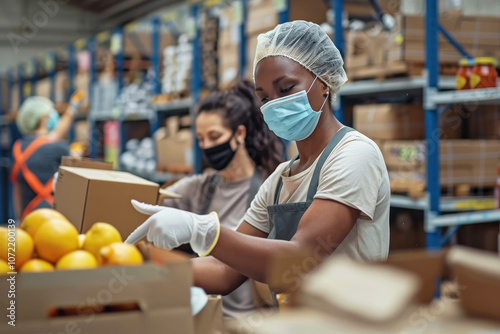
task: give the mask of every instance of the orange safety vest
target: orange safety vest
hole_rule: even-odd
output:
[[[28,204],[24,210],[22,216],[22,220],[29,213],[35,209],[44,200],[53,205],[53,198],[52,194],[53,190],[53,175],[47,183],[43,184],[39,179],[27,166],[26,162],[32,155],[36,151],[42,146],[52,142],[52,140],[47,136],[40,136],[28,145],[28,146],[23,153],[21,149],[21,140],[16,141],[13,147],[14,165],[11,172],[11,183],[17,183],[17,176],[20,170],[21,171],[26,181],[31,188],[37,195]]]

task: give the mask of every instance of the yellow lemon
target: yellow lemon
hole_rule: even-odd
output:
[[[94,255],[87,251],[83,250],[76,250],[65,255],[58,261],[56,265],[56,269],[60,270],[69,269],[88,269],[95,268],[99,265]]]
[[[34,250],[34,245],[31,236],[25,231],[19,228],[10,228],[0,227],[0,258],[8,262],[9,262],[9,256],[12,263],[13,261],[17,270],[27,261],[31,258]]]
[[[63,256],[68,253],[78,249],[78,233],[75,227],[69,222],[62,220],[52,220],[42,225],[38,230],[35,236],[35,245],[38,256],[54,264]]]
[[[79,245],[79,249],[83,249],[83,245],[86,238],[86,235],[84,234],[80,234],[78,237]]]
[[[0,260],[0,275],[7,274],[7,273],[12,271],[9,266],[7,262],[5,260],[1,259]]]
[[[55,210],[47,208],[40,208],[42,209],[37,209],[29,213],[24,219],[20,227],[31,235],[33,239],[36,233],[36,232],[41,225],[48,221],[55,220],[68,220],[62,214]]]
[[[38,259],[32,259],[28,261],[21,267],[20,271],[23,272],[43,272],[54,271],[54,266],[50,263],[44,260]]]
[[[139,265],[143,263],[143,258],[141,254],[138,250],[134,245],[117,242],[101,248],[100,255],[105,265]]]
[[[115,242],[123,242],[120,234],[116,228],[108,223],[99,222],[93,224],[89,230],[87,231],[83,247],[84,250],[88,251],[98,258],[99,256],[99,252],[101,248]]]

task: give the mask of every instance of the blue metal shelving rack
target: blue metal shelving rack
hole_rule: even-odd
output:
[[[441,198],[439,173],[440,169],[439,156],[439,106],[473,101],[479,103],[500,103],[500,88],[494,88],[465,91],[455,91],[455,85],[454,78],[439,77],[439,63],[438,34],[440,33],[465,57],[471,57],[463,47],[438,23],[438,0],[426,0],[426,75],[421,78],[387,79],[383,82],[376,82],[372,80],[366,80],[348,84],[339,91],[339,97],[335,107],[335,114],[341,119],[343,104],[342,99],[347,96],[355,96],[385,94],[400,92],[423,92],[424,100],[427,149],[427,174],[428,194],[424,198],[416,200],[405,196],[391,195],[391,206],[396,207],[420,210],[424,210],[424,229],[426,233],[426,249],[438,249],[447,244],[451,237],[461,225],[500,221],[500,210],[484,210],[480,207],[491,202],[491,198]],[[335,42],[341,51],[342,44],[341,27],[342,0],[332,0],[335,12]],[[441,228],[448,228],[444,236]],[[440,89],[449,89],[441,92]]]

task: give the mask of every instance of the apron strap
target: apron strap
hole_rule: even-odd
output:
[[[202,213],[200,214],[208,214],[217,186],[220,181],[220,173],[216,173],[210,181],[207,192],[205,195],[205,200],[203,204]],[[259,168],[256,166],[253,173],[248,192],[247,208],[249,208],[253,199],[257,193],[260,188],[261,183],[262,179],[262,174]]]
[[[210,205],[211,205],[216,188],[220,180],[220,173],[215,173],[217,174],[214,174],[210,181],[207,191],[205,195],[205,201],[204,201],[202,210],[201,214],[208,214],[209,212]]]
[[[349,127],[345,126],[339,130],[330,141],[326,147],[323,151],[315,168],[309,187],[307,198],[307,202],[312,202],[316,193],[319,182],[319,178],[321,170],[326,160],[330,154],[336,146],[343,138],[345,134],[355,130]]]
[[[275,193],[274,203],[275,205],[279,204],[279,198],[281,191],[283,183],[282,181],[282,177],[280,175],[278,182]],[[290,162],[285,170],[287,169],[291,169],[291,168],[293,164],[299,157],[298,153]]]
[[[247,209],[250,207],[251,203],[259,190],[261,185],[262,179],[262,174],[259,168],[256,166],[251,180],[250,185],[248,192]]]

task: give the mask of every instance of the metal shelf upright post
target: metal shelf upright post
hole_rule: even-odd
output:
[[[74,47],[73,43],[67,46],[67,62],[68,84],[68,90],[67,95],[65,101],[69,102],[71,97],[75,90],[74,86],[74,82],[76,74],[76,60]],[[75,122],[74,120],[69,130],[68,139],[69,143],[73,142],[75,135]],[[54,65],[54,74],[56,71],[56,65]],[[78,110],[73,111],[77,114]],[[55,79],[55,74],[54,77]]]
[[[344,60],[345,49],[345,45],[342,22],[343,18],[343,10],[344,0],[332,0],[331,2],[333,6],[332,7],[334,10],[334,42],[340,53]],[[341,96],[337,96],[337,99],[333,107],[335,116],[340,123],[344,124],[345,120],[345,112],[344,114],[345,106],[345,97]]]
[[[193,107],[198,101],[201,93],[202,83],[202,76],[200,51],[200,29],[198,25],[198,16],[200,8],[198,4],[196,4],[191,6],[191,15],[194,22],[195,35],[192,41],[193,47],[192,79],[191,80],[191,91],[192,101]],[[199,174],[202,172],[201,165],[201,152],[196,137],[193,132],[193,155],[194,161],[193,161],[195,173]]]
[[[247,10],[247,0],[240,0],[241,6],[241,10],[242,12],[240,25],[239,29],[240,35],[239,61],[239,75],[240,79],[243,79],[245,75],[247,60],[247,37],[246,32]]]
[[[88,91],[88,95],[90,108],[92,108],[92,104],[94,92],[93,92],[97,78],[96,53],[96,45],[95,36],[90,36],[87,42],[87,48],[90,54],[90,77]],[[90,146],[90,158],[97,159],[97,151],[98,143],[97,143],[100,138],[97,127],[96,120],[89,117],[90,127],[91,131]]]
[[[46,56],[45,62],[46,68],[48,72],[48,76],[50,81],[50,98],[54,103],[56,99],[55,93],[56,75],[56,71],[57,57],[56,53],[51,51]]]
[[[36,58],[33,58],[31,62],[31,66],[30,71],[31,69],[30,78],[30,96],[35,96],[36,94],[36,86],[38,79],[38,72],[39,66],[38,62]]]
[[[284,7],[279,13],[279,21],[280,25],[282,23],[288,22],[290,18],[289,7],[290,9],[290,0],[283,0],[282,2],[284,3],[283,7]]]
[[[160,62],[162,49],[160,51],[161,33],[162,23],[160,17],[156,17],[151,20],[152,33],[151,35],[152,55],[151,60],[153,69],[154,77],[154,94],[161,94],[161,76],[160,69],[161,69]],[[155,112],[155,117],[151,120],[150,125],[150,132],[152,138],[154,133],[160,126],[160,115],[158,115],[158,112]]]
[[[10,162],[8,158],[8,147],[4,147],[4,141],[1,137],[0,144],[0,149],[1,153],[0,156],[1,159],[0,164],[0,218],[2,223],[7,222],[8,218],[8,204],[7,200],[8,196],[8,176],[9,172]],[[5,129],[8,125],[6,123],[6,119],[4,107],[4,101],[6,97],[3,94],[3,78],[0,78],[0,127],[2,128],[1,132],[3,138]]]
[[[115,29],[113,33],[113,38],[120,43],[116,48],[115,61],[116,59],[117,84],[118,89],[117,96],[121,94],[124,84],[124,27],[121,26]],[[125,151],[126,142],[127,140],[126,129],[124,121],[121,116],[119,120],[120,128],[120,154]]]
[[[425,221],[428,222],[434,217],[440,215],[440,172],[439,153],[440,149],[439,142],[439,115],[436,106],[425,105],[425,132],[427,156],[427,186],[429,194],[429,210],[425,213],[429,215]],[[426,14],[425,18],[426,24],[425,32],[426,52],[426,60],[425,64],[427,73],[427,90],[438,90],[439,65],[438,52],[438,4],[437,0],[426,0]],[[424,226],[426,234],[426,244],[428,249],[440,248],[441,227],[433,227],[429,226]]]

